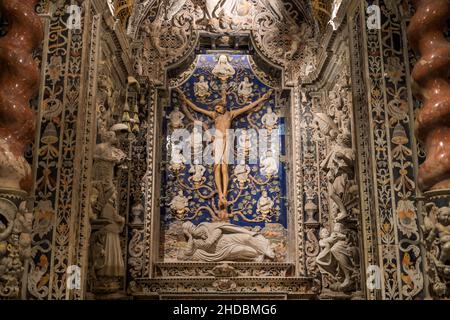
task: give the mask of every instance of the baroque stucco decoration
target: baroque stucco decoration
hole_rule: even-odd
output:
[[[359,195],[355,172],[355,152],[352,140],[351,110],[352,102],[349,92],[348,74],[344,73],[330,92],[328,97],[329,105],[324,112],[315,113],[315,122],[319,135],[323,135],[327,140],[329,146],[327,154],[320,164],[321,170],[323,170],[326,178],[328,195],[330,200],[328,210],[329,222],[332,226],[331,230],[325,229],[320,230],[320,241],[321,251],[316,260],[316,264],[321,273],[331,277],[330,290],[346,292],[354,291],[359,277],[358,273],[359,265],[359,243],[355,241],[358,237],[359,209],[357,205]],[[345,57],[344,61],[340,61],[343,70],[345,70]]]
[[[292,6],[286,7],[281,0],[216,1],[212,0],[204,2],[195,0],[177,1],[152,1],[148,0],[136,4],[128,27],[128,33],[132,40],[132,45],[136,58],[135,69],[138,74],[147,77],[156,84],[164,83],[166,79],[165,69],[169,66],[189,55],[199,42],[199,37],[204,36],[211,37],[216,47],[226,46],[231,47],[237,37],[251,36],[251,43],[268,61],[286,70],[284,79],[285,83],[296,84],[300,78],[308,76],[317,68],[317,62],[314,58],[318,51],[317,41],[318,33],[316,26],[307,19],[311,18],[304,15],[305,9]]]
[[[30,256],[27,280],[28,297],[35,299],[56,299],[85,298],[92,281],[84,281],[92,276],[89,243],[97,244],[102,258],[103,228],[94,217],[96,189],[91,187],[92,181],[111,188],[110,179],[96,180],[95,148],[104,132],[124,118],[123,99],[128,74],[134,75],[143,89],[130,98],[129,119],[138,114],[139,129],[127,139],[119,139],[120,149],[133,160],[131,166],[117,172],[113,182],[119,204],[110,211],[123,216],[128,222],[116,221],[111,224],[120,243],[114,254],[123,257],[127,282],[115,279],[97,287],[104,293],[126,289],[129,295],[147,298],[187,295],[198,296],[217,295],[351,299],[360,297],[368,267],[377,267],[382,274],[380,287],[368,288],[364,293],[368,299],[422,299],[429,292],[433,297],[448,297],[448,193],[440,187],[421,198],[416,168],[423,155],[414,138],[413,103],[408,75],[409,60],[415,60],[406,43],[406,24],[412,11],[408,1],[388,1],[335,1],[330,24],[320,41],[316,41],[317,29],[298,6],[279,7],[279,1],[136,1],[128,26],[129,43],[122,25],[116,25],[104,1],[72,1],[82,8],[81,30],[67,30],[65,7],[53,7],[53,13],[41,15],[46,24],[45,50],[38,58],[42,65],[41,95],[37,104],[38,132],[33,150],[34,194],[33,248],[27,252],[30,213],[26,210],[22,194],[1,193],[0,260],[3,284],[7,283],[9,296],[17,296],[18,261]],[[281,96],[279,101],[289,112],[286,130],[290,136],[291,189],[288,196],[296,241],[291,248],[296,257],[288,262],[259,262],[261,256],[253,252],[254,247],[270,256],[261,238],[256,246],[245,246],[239,250],[252,252],[251,261],[193,261],[163,262],[155,260],[154,244],[159,242],[159,223],[150,212],[156,212],[163,202],[156,190],[160,185],[160,109],[169,99],[167,88],[178,87],[191,75],[196,53],[204,48],[229,50],[244,48],[256,53],[251,62],[256,75],[275,88],[294,86],[290,96]],[[369,30],[366,26],[366,7],[373,4],[381,7],[381,30]],[[82,286],[74,291],[66,287],[68,265],[81,265]],[[417,17],[430,19],[425,31],[434,32],[440,16],[429,17],[420,5]],[[272,204],[263,195],[257,205],[257,213],[270,215]],[[433,145],[435,134],[418,129],[427,149]],[[201,242],[187,253],[201,257],[200,250],[218,253]],[[191,174],[192,183],[202,184],[202,167],[197,167]],[[237,89],[239,98],[245,100],[251,91],[245,83]],[[246,167],[236,171],[240,183],[245,184],[249,177]],[[176,127],[184,121],[175,112],[169,121]],[[173,209],[184,214],[184,201],[174,201]],[[281,68],[280,73],[259,69],[264,64]],[[420,127],[429,102],[436,97],[425,96],[430,99],[419,114]],[[269,114],[263,123],[269,127],[275,122]],[[423,84],[434,78],[418,77],[416,83]],[[414,1],[431,6],[444,1]],[[196,92],[200,97],[205,95],[205,88],[199,85]],[[140,98],[138,112],[134,112],[135,100]],[[445,131],[444,123],[435,130]],[[193,240],[206,240],[193,234]]]

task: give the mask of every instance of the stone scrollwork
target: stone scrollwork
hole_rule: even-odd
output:
[[[307,22],[310,17],[302,17],[307,10],[291,6],[287,9],[281,0],[230,0],[224,1],[210,0],[203,2],[191,0],[182,1],[148,1],[137,4],[130,19],[128,31],[134,42],[135,62],[135,68],[138,74],[148,77],[156,83],[164,83],[164,69],[169,66],[186,57],[196,45],[200,34],[215,38],[221,35],[220,39],[227,43],[230,37],[251,33],[253,42],[258,50],[270,61],[289,70],[286,74],[286,81],[294,83],[301,77],[305,77],[316,69],[316,61],[314,57],[318,48],[316,39],[317,33],[314,26]]]
[[[140,26],[140,38],[135,40],[137,41],[136,52],[138,59],[136,59],[136,70],[138,74],[152,78],[156,82],[164,81],[164,67],[174,63],[176,59],[182,57],[192,48],[197,36],[194,28],[196,19],[194,6],[191,2],[183,1],[171,1],[167,4],[163,3],[159,5],[155,16],[149,16],[144,19]],[[185,5],[189,7],[185,10],[181,10]]]

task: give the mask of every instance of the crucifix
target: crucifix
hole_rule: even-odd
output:
[[[183,103],[193,110],[203,114],[210,118],[214,121],[215,128],[214,147],[214,173],[215,183],[219,197],[219,218],[226,220],[228,215],[227,208],[228,203],[227,199],[229,178],[228,169],[228,165],[226,161],[230,146],[228,146],[227,137],[227,130],[231,129],[232,123],[235,118],[258,107],[264,102],[268,100],[273,90],[271,90],[266,93],[256,101],[242,108],[228,111],[225,105],[224,100],[216,105],[213,112],[199,107],[189,100],[180,89],[177,89]]]

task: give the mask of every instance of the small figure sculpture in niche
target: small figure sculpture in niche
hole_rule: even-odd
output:
[[[238,89],[238,94],[239,98],[246,102],[252,97],[253,93],[253,84],[254,83],[250,82],[249,77],[244,77],[244,80],[239,84]]]
[[[183,122],[184,117],[185,119],[185,115],[181,112],[177,106],[176,106],[172,112],[168,115],[168,118],[170,123],[170,127],[173,129],[177,129],[182,128],[184,127]]]
[[[208,262],[233,261],[247,261],[262,262],[266,258],[273,259],[275,254],[270,246],[269,240],[260,234],[232,224],[219,222],[214,223],[204,222],[196,226],[190,222],[185,222],[182,227],[184,233],[188,239],[187,249],[180,252],[179,257],[180,260],[190,260]]]
[[[232,65],[229,62],[229,58],[225,55],[220,55],[218,59],[218,62],[213,69],[212,72],[215,76],[223,81],[233,76],[236,72]]]
[[[245,160],[242,159],[239,164],[235,167],[234,174],[236,177],[239,183],[239,188],[241,189],[245,189],[249,178],[250,170],[251,170],[249,166],[249,165],[246,164]]]
[[[199,164],[199,162],[198,160],[194,160],[194,165],[192,166],[191,167],[189,171],[192,175],[190,178],[191,178],[194,183],[194,185],[197,189],[200,185],[202,185],[206,179],[204,176],[206,169],[203,165]]]
[[[271,134],[274,128],[275,129],[277,127],[279,116],[274,112],[273,111],[271,107],[268,107],[266,112],[261,119],[261,121],[264,126],[268,131],[268,134]]]
[[[266,156],[261,161],[260,166],[260,170],[261,174],[269,178],[277,174],[278,172],[278,165],[276,160],[273,156],[271,151],[267,151]]]
[[[262,194],[257,203],[257,212],[262,215],[261,216],[263,220],[264,221],[268,221],[267,220],[270,216],[272,212],[274,204],[273,200],[268,196],[268,192],[266,190],[262,190]]]
[[[185,218],[186,214],[189,212],[188,203],[189,205],[189,200],[188,198],[184,196],[183,191],[180,190],[177,195],[173,198],[169,204],[169,206],[176,218],[181,220]]]
[[[201,100],[202,100],[210,96],[210,90],[208,82],[206,81],[204,75],[202,75],[199,77],[199,81],[194,84],[194,92],[197,98],[198,98]]]
[[[228,204],[227,196],[229,179],[228,172],[228,158],[231,153],[231,147],[227,142],[227,131],[231,128],[233,120],[237,117],[258,107],[269,98],[272,93],[272,90],[269,91],[256,101],[246,106],[239,109],[229,111],[227,110],[224,102],[220,103],[216,105],[214,111],[210,111],[197,106],[185,96],[183,92],[178,89],[182,102],[195,111],[201,113],[214,120],[215,129],[214,144],[214,172],[215,182],[219,198],[219,205],[220,219],[227,220],[227,215],[224,215]]]

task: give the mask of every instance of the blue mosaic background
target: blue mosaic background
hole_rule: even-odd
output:
[[[261,119],[266,112],[269,106],[280,115],[278,126],[274,131],[279,136],[280,155],[278,174],[269,180],[260,173],[260,164],[249,164],[248,158],[246,162],[251,168],[250,175],[254,177],[253,182],[248,182],[246,188],[240,192],[238,182],[233,175],[235,165],[229,165],[229,186],[228,201],[234,202],[229,208],[229,212],[241,212],[230,219],[230,223],[255,229],[263,229],[268,224],[279,224],[287,229],[286,186],[286,167],[285,158],[286,150],[284,130],[285,122],[276,105],[276,96],[275,91],[268,101],[264,103],[262,108],[256,109],[256,112],[248,112],[235,119],[232,124],[232,129],[264,129]],[[207,209],[202,209],[197,216],[195,212],[200,208],[218,208],[218,195],[211,197],[212,193],[215,188],[213,166],[203,163],[206,169],[204,176],[206,178],[205,187],[195,191],[189,172],[191,165],[186,164],[182,170],[176,175],[168,169],[168,164],[162,175],[162,194],[166,205],[161,206],[161,218],[163,227],[180,220],[189,220],[196,224],[206,221],[211,221],[211,216]],[[237,73],[227,80],[227,110],[239,109],[258,99],[271,88],[260,81],[252,69],[248,55],[228,55],[230,63]],[[218,55],[199,55],[194,72],[180,88],[191,101],[200,107],[209,110],[214,110],[214,101],[221,98],[221,81],[211,73],[218,60]],[[163,137],[164,141],[163,160],[169,163],[170,159],[170,132],[168,116],[177,105],[182,111],[177,91],[172,89],[170,100],[170,105],[166,108],[163,118]],[[269,196],[274,202],[273,213],[268,221],[258,221],[257,204],[263,190],[267,190]],[[182,219],[173,214],[169,206],[170,201],[182,189],[183,195],[189,198],[189,213]],[[253,84],[253,94],[250,101],[241,102],[237,94],[239,85],[247,76]],[[209,83],[210,95],[206,98],[197,98],[194,91],[194,84],[199,82],[201,75]],[[190,110],[192,115],[210,128],[213,128],[213,120],[200,113]],[[183,120],[184,128],[192,132],[194,123],[186,116]],[[205,141],[203,146],[205,150]]]

